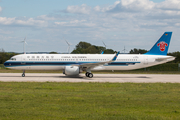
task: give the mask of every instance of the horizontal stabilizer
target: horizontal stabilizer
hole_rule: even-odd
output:
[[[175,57],[169,57],[167,58],[157,58],[156,61],[161,62],[162,61],[166,61],[164,60],[168,61],[171,61],[175,59]]]

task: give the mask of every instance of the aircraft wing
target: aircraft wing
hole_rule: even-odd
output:
[[[76,65],[71,65],[73,66],[77,66],[83,68],[90,68],[91,69],[95,67],[109,63],[114,62],[117,58],[120,52],[119,52],[115,54],[113,58],[109,61],[102,62],[92,63],[87,63]]]

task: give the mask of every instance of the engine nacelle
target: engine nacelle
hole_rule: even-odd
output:
[[[80,71],[79,67],[75,66],[66,66],[64,72],[66,75],[71,76],[79,75]]]

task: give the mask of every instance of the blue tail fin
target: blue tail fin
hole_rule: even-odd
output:
[[[146,53],[144,54],[149,55],[167,55],[168,50],[170,43],[172,32],[165,32],[161,37],[151,49]]]

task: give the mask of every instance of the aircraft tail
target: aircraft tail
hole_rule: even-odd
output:
[[[161,37],[150,50],[146,53],[144,54],[149,55],[167,55],[168,50],[170,43],[172,32],[165,32]]]

